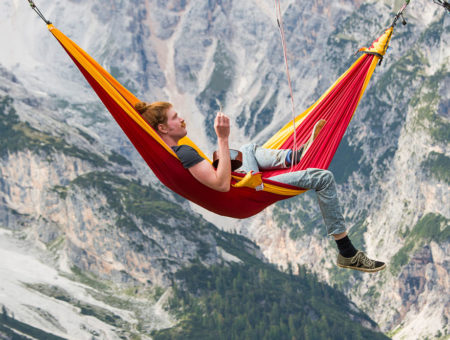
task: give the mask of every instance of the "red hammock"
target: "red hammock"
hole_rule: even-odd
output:
[[[236,218],[246,218],[256,214],[276,201],[289,198],[305,191],[296,187],[274,182],[267,178],[291,170],[289,169],[270,171],[246,176],[242,181],[244,175],[233,173],[231,191],[223,193],[213,190],[199,183],[183,166],[175,154],[159,137],[134,109],[134,104],[139,100],[119,83],[84,51],[51,24],[47,27],[61,44],[138,151],[162,183],[175,192],[189,200],[215,213]],[[313,167],[327,169],[331,161],[377,64],[386,51],[393,30],[392,26],[367,49],[363,49],[365,53],[336,81],[315,104],[296,118],[297,145],[305,143],[315,123],[324,118],[327,122],[323,129],[299,164],[295,166],[294,171]],[[293,148],[293,123],[290,122],[272,137],[263,147],[280,149]],[[256,191],[262,181],[264,189]],[[188,139],[183,142],[193,145]]]

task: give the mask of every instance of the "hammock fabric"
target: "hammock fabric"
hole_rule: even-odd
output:
[[[174,152],[143,119],[135,110],[134,106],[139,100],[116,80],[90,56],[51,24],[46,26],[67,52],[114,118],[152,170],[164,185],[185,198],[217,214],[237,218],[246,218],[254,215],[275,202],[292,197],[306,191],[296,187],[271,181],[269,177],[288,171],[310,168],[328,168],[377,64],[386,52],[394,27],[388,29],[368,48],[361,49],[364,53],[322,96],[319,100],[295,119],[296,132],[298,146],[306,142],[315,123],[324,118],[327,122],[301,162],[292,168],[245,175],[237,173],[232,174],[231,191],[223,193],[213,190],[201,184],[184,168]],[[293,122],[289,122],[262,146],[273,149],[285,149],[293,147]],[[186,136],[179,144],[189,144],[201,152]]]

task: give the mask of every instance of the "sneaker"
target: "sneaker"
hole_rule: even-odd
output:
[[[311,136],[307,142],[303,145],[303,150],[301,158],[302,157],[306,154],[306,153],[312,144],[313,142],[319,134],[322,129],[326,123],[326,120],[322,119],[315,124],[315,125],[312,130]]]
[[[367,272],[374,272],[379,271],[385,268],[386,264],[382,262],[369,259],[363,251],[358,251],[356,255],[350,258],[346,258],[339,254],[338,253],[337,264],[339,267],[353,269],[362,271]]]

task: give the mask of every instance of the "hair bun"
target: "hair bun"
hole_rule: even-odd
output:
[[[148,104],[144,102],[140,102],[136,103],[134,107],[135,107],[136,111],[138,111],[141,115],[146,111]]]

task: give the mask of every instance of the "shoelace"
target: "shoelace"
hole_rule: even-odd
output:
[[[356,266],[359,266],[361,264],[368,268],[374,268],[375,264],[375,261],[369,259],[364,253],[360,252],[354,257],[351,262],[352,264],[356,264]]]

